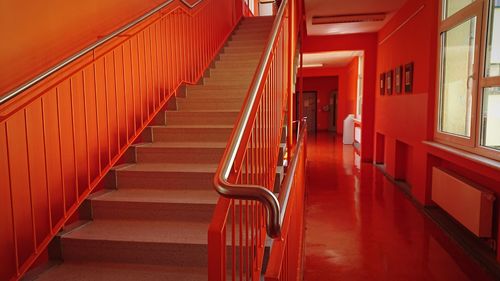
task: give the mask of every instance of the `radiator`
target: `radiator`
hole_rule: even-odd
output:
[[[432,176],[432,200],[450,215],[472,232],[479,237],[491,237],[492,232],[493,210],[493,206],[495,198],[494,193],[485,189],[469,183],[457,176],[438,168],[433,167]]]

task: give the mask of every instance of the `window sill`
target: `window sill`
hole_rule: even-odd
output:
[[[477,163],[500,171],[500,162],[489,158],[472,153],[446,145],[439,143],[431,141],[423,141],[424,144],[431,147],[441,150]]]

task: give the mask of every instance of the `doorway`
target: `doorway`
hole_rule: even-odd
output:
[[[330,110],[328,111],[330,112],[329,117],[328,131],[332,132],[336,132],[337,112],[337,99],[338,91],[332,91],[330,95],[329,106]]]
[[[307,129],[309,133],[316,133],[317,129],[317,115],[316,117],[317,111],[317,92],[315,91],[304,91],[303,94],[303,99],[302,110],[303,116],[307,118]],[[296,99],[297,107],[298,108],[299,99]]]

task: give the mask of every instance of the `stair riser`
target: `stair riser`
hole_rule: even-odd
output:
[[[265,36],[264,36],[259,37],[261,38],[257,37],[236,38],[235,38],[227,42],[227,46],[236,46],[240,45],[247,46],[245,45],[259,46],[263,47],[267,42]]]
[[[141,264],[160,265],[185,267],[183,266],[195,267],[199,266],[204,267],[208,265],[208,256],[207,245],[195,244],[175,244],[113,241],[97,240],[87,240],[63,239],[62,243],[63,254],[64,260],[71,262],[75,261],[82,262],[86,261]],[[240,265],[240,251],[243,251],[243,258],[249,255],[248,251],[253,247],[240,246],[235,248],[235,268],[239,272]],[[226,258],[228,270],[232,268],[232,262],[233,250],[230,246],[226,246]],[[254,253],[256,247],[254,244]],[[242,264],[246,263],[245,259]]]
[[[257,25],[245,24],[239,25],[236,29],[234,34],[251,33],[269,33],[271,30],[272,23],[266,23],[264,24],[255,24]]]
[[[166,112],[166,124],[175,125],[233,125],[237,117],[238,113],[236,112],[227,112],[229,113],[221,112],[208,113],[188,112]]]
[[[69,261],[85,261],[104,262],[127,263],[146,264],[180,266],[207,266],[207,245],[188,244],[150,243],[127,241],[85,240],[67,239],[63,239],[62,244],[62,248],[64,260]]]
[[[133,171],[117,171],[117,188],[133,188],[156,189],[208,189],[213,188],[213,179],[214,173],[192,172],[155,172]]]
[[[218,83],[227,84],[238,82],[240,86],[242,82],[249,83],[250,83],[252,76],[255,72],[255,70],[248,69],[250,70],[245,70],[239,71],[236,73],[229,70],[225,72],[222,72],[214,73],[209,77],[204,78],[203,86],[204,85],[210,85],[206,83],[209,83],[212,81],[217,81]],[[258,63],[258,61],[255,62]]]
[[[240,55],[238,54],[245,55],[260,55],[262,50],[263,50],[264,46],[261,47],[263,48],[244,47],[226,47],[224,50],[223,54],[228,55]]]
[[[210,221],[215,205],[216,204],[199,204],[177,203],[159,203],[137,202],[125,202],[103,201],[92,201],[92,211],[93,219],[108,219],[131,220],[177,220],[197,222]]]
[[[256,55],[256,56],[261,55],[263,50],[264,50],[264,46],[253,47],[247,46],[225,46],[223,53],[223,54],[228,55],[247,55],[251,56]],[[225,70],[223,69],[218,69],[221,70]]]
[[[251,60],[258,59],[260,59],[261,55],[259,52],[255,52],[251,53],[223,53],[219,56],[219,60],[232,59],[237,59],[239,58]]]
[[[238,31],[243,30],[251,30],[255,29],[260,30],[265,30],[270,31],[271,27],[272,27],[273,21],[252,22],[247,22],[245,21],[241,23],[238,28]]]
[[[213,102],[209,103],[201,102],[196,101],[196,99],[194,99],[184,102],[178,102],[177,105],[178,110],[238,110],[242,107],[242,102],[240,101],[227,101]]]
[[[239,86],[229,86],[209,85],[193,85],[186,88],[186,93],[189,93],[193,91],[201,91],[199,92],[208,91],[218,91],[237,92],[242,90]],[[238,74],[242,72],[243,71],[237,71]],[[211,78],[206,78],[209,79]]]
[[[260,58],[257,56],[250,55],[245,57],[246,56],[239,57],[236,55],[233,55],[229,56],[223,56],[216,62],[222,62],[241,63],[254,63],[258,62]]]
[[[164,128],[158,127],[153,129],[153,140],[155,141],[166,142],[170,141],[177,142],[181,141],[194,142],[202,140],[209,142],[226,142],[228,139],[232,130],[227,128]]]
[[[236,80],[234,80],[234,74],[232,78],[230,75],[225,76],[225,77],[221,75],[205,80],[204,84],[207,85],[218,85],[235,86],[239,86],[242,88],[247,88],[250,86],[252,73],[245,74],[249,76],[251,76],[244,79]]]
[[[242,91],[234,92],[213,91],[201,92],[197,92],[191,93],[187,96],[188,98],[197,99],[203,99],[201,98],[210,99],[223,99],[227,97],[232,98],[237,98],[241,100],[243,103],[245,96],[246,98],[247,90],[240,90]]]
[[[239,99],[241,105],[245,99],[246,93],[246,91],[242,91],[239,93],[225,93],[221,92],[211,93],[199,93],[191,94],[187,97],[189,98],[196,99],[208,99],[219,100],[227,98],[233,99]]]
[[[204,81],[204,85],[216,85],[225,86],[223,85],[232,86],[239,86],[243,88],[248,87],[251,81],[251,78],[247,77],[244,78],[246,79],[235,79],[233,75],[233,77],[222,77],[216,76],[207,79]]]
[[[241,62],[236,60],[234,61],[220,61],[216,62],[216,67],[222,67],[226,69],[236,69],[247,70],[249,71],[256,68],[258,64],[258,60],[256,60],[251,62],[243,61]]]
[[[264,42],[268,39],[268,32],[256,32],[250,33],[242,32],[232,36],[230,39],[232,41],[246,41],[251,40],[255,41],[260,40]]]
[[[136,151],[136,159],[138,163],[160,163],[164,162],[175,163],[218,163],[224,151],[224,148],[168,148],[138,147]]]

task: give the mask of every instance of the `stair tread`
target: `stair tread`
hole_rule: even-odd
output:
[[[44,281],[63,280],[86,281],[111,281],[115,280],[126,281],[146,280],[157,281],[163,280],[191,281],[206,280],[207,269],[202,267],[188,267],[184,266],[180,267],[156,265],[119,263],[86,262],[66,262],[53,266],[47,271],[40,275],[36,280]]]
[[[159,243],[182,244],[194,244],[203,245],[207,243],[207,238],[206,231],[210,222],[198,221],[148,220],[94,220],[71,232],[62,235],[62,239],[83,240],[92,240],[111,241],[136,243]]]
[[[158,203],[197,204],[216,204],[219,195],[213,190],[197,190],[173,189],[169,190],[147,189],[118,189],[116,190],[110,191],[103,194],[92,199],[92,201],[121,202],[135,202]]]
[[[218,163],[211,164],[213,163],[135,163],[118,169],[118,171],[126,171],[149,172],[175,172],[212,173],[217,169]]]
[[[234,127],[231,125],[223,125],[211,124],[209,125],[164,125],[166,126],[159,125],[155,125],[150,127],[157,128],[204,128],[223,129],[230,129]]]
[[[211,113],[215,112],[228,113],[237,113],[240,111],[236,110],[232,110],[228,109],[230,110],[191,110],[188,112],[197,113]],[[183,111],[167,110],[168,113],[178,113]],[[187,109],[186,111],[188,111]]]
[[[141,147],[163,148],[223,148],[227,147],[225,142],[154,142],[152,143],[142,143],[137,145],[137,147]]]

